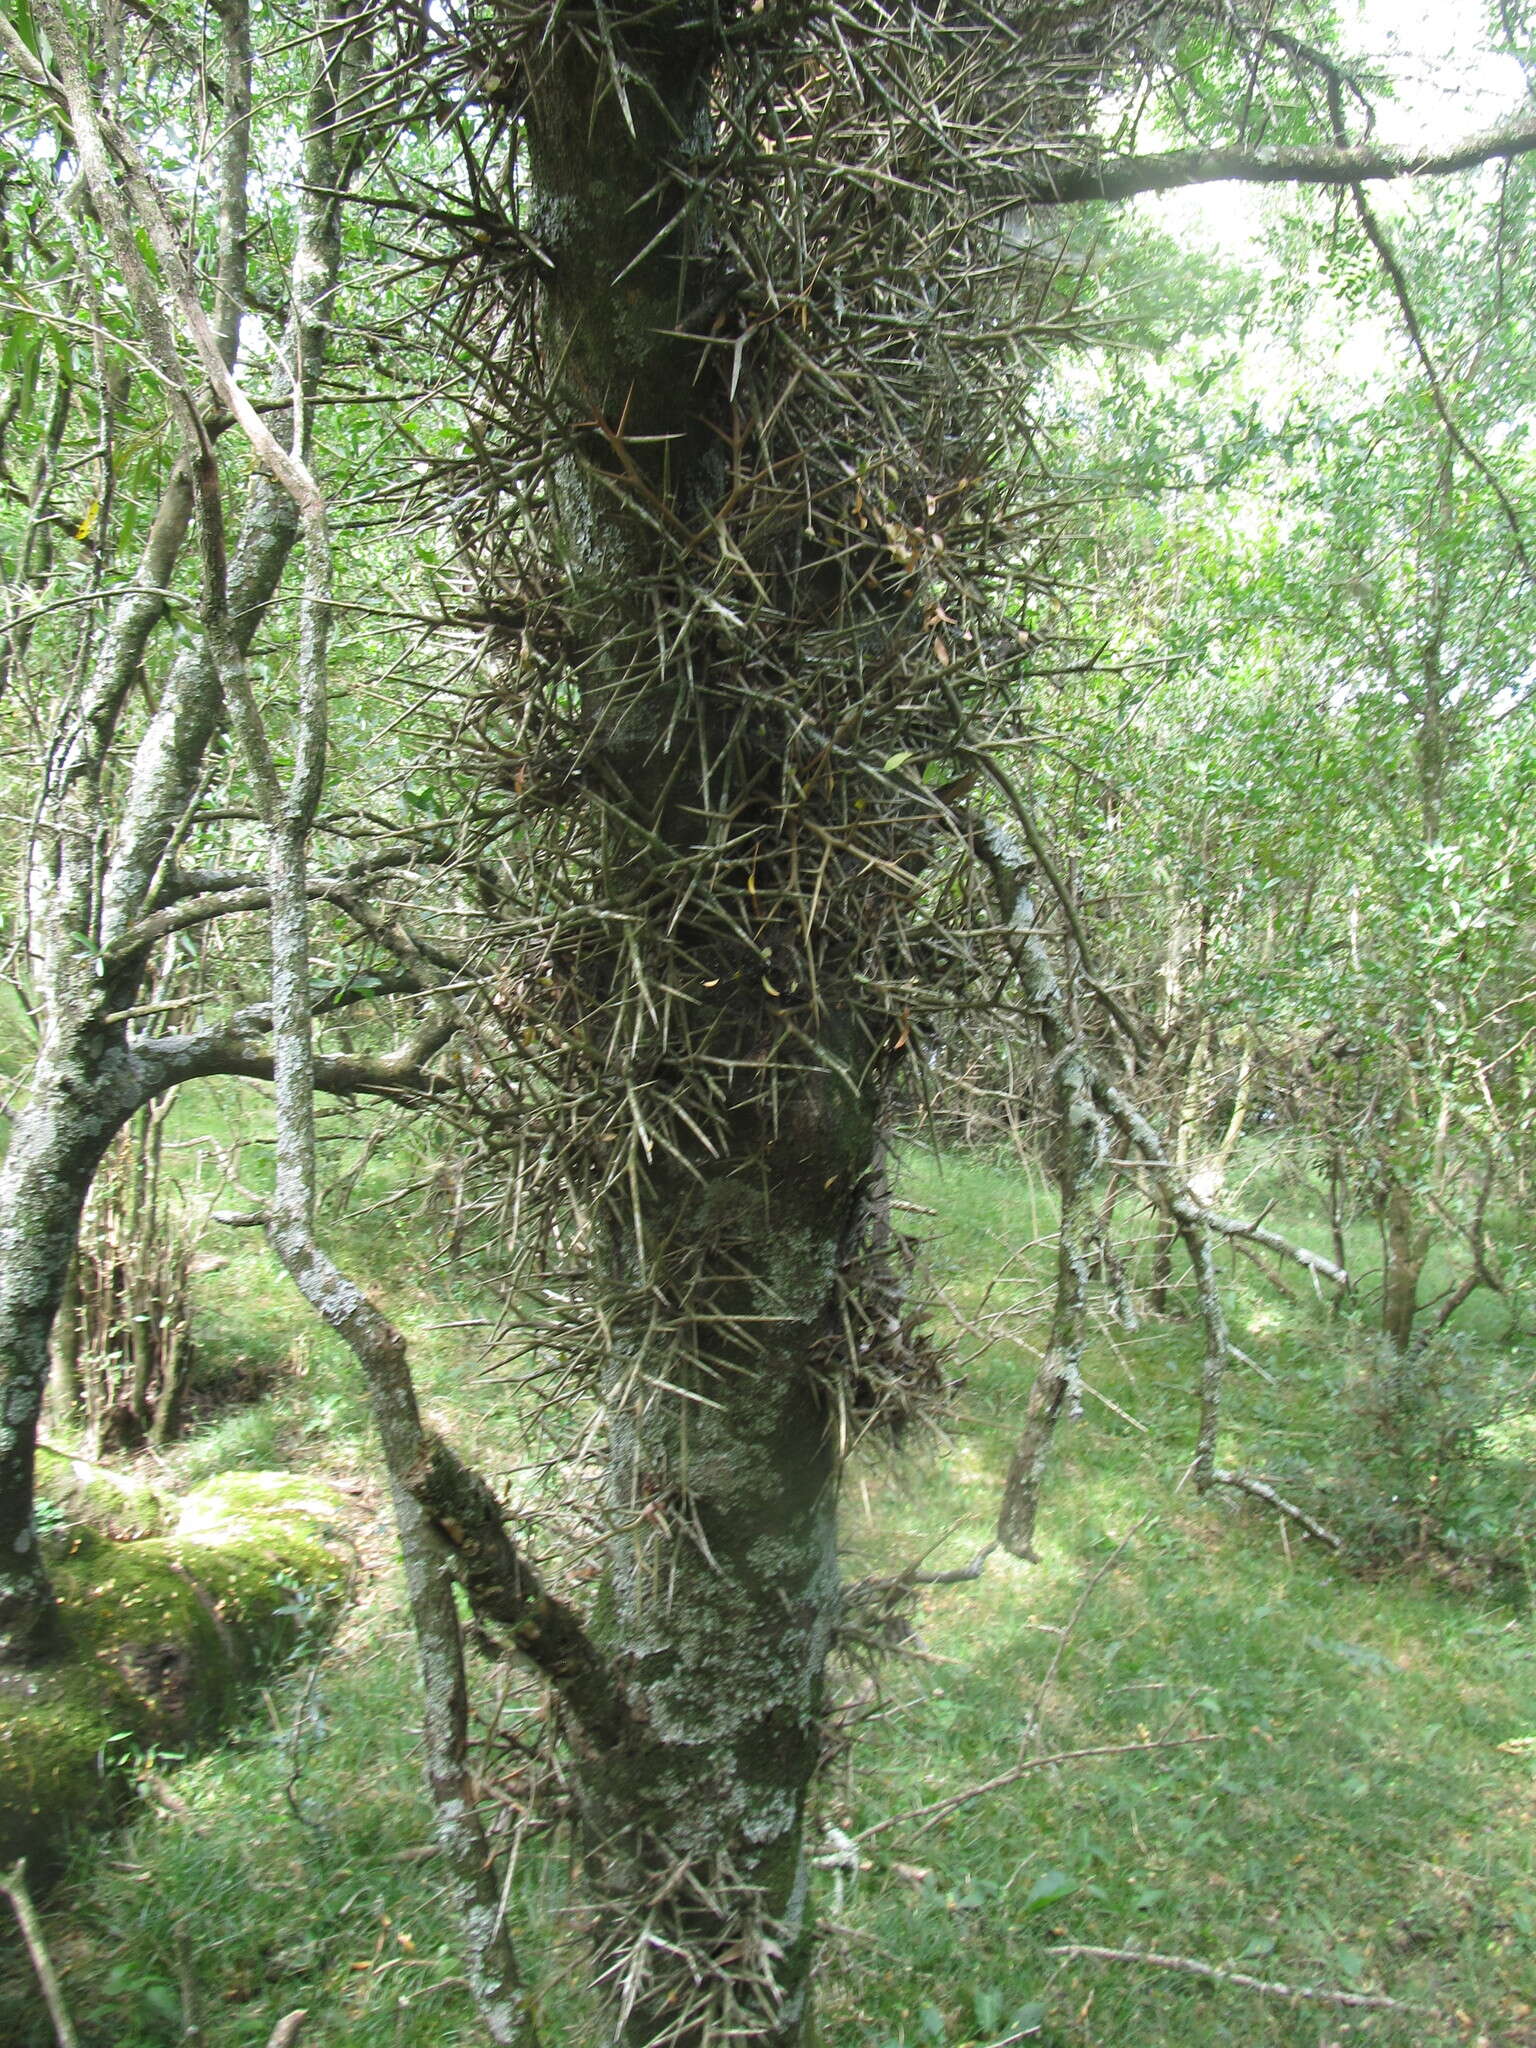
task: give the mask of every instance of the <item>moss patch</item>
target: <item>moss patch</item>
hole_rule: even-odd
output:
[[[141,1481],[120,1476],[98,1465],[44,1448],[39,1460],[38,1491],[45,1544],[52,1555],[67,1549],[84,1528],[124,1541],[163,1533],[175,1519],[175,1504]]]
[[[62,1655],[43,1669],[0,1672],[0,1865],[25,1854],[35,1877],[56,1871],[70,1830],[110,1819],[127,1792],[127,1764],[146,1748],[185,1750],[210,1740],[235,1712],[243,1688],[287,1662],[340,1599],[347,1577],[340,1496],[324,1483],[287,1474],[241,1473],[215,1479],[186,1498],[171,1534],[121,1543],[78,1529],[53,1569],[60,1605]]]

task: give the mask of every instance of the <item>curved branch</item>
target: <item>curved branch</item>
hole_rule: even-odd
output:
[[[171,934],[225,917],[268,909],[272,895],[269,884],[238,875],[204,877],[208,887],[147,914],[119,934],[104,952],[108,966],[126,960]],[[310,875],[306,881],[307,894],[351,913],[358,905],[357,884],[391,868],[408,866],[412,856],[392,852],[355,865],[343,876]],[[379,921],[370,917],[370,927]]]
[[[1340,1289],[1346,1289],[1351,1285],[1349,1274],[1334,1261],[1265,1227],[1261,1222],[1230,1217],[1201,1205],[1202,1218],[1207,1228],[1229,1238],[1249,1241],[1302,1266],[1311,1274],[1326,1280]]]
[[[145,1077],[150,1097],[192,1079],[227,1078],[272,1081],[275,1061],[271,1049],[257,1041],[256,1034],[271,1031],[271,1006],[259,1006],[218,1031],[146,1041],[134,1049],[136,1064]],[[328,1094],[345,1097],[369,1094],[422,1101],[444,1092],[448,1084],[426,1064],[455,1035],[457,1019],[439,1017],[423,1028],[407,1045],[382,1055],[315,1055],[314,1070],[315,1087]],[[380,989],[359,992],[357,1000],[378,996]]]
[[[479,1622],[506,1634],[514,1648],[547,1676],[586,1737],[603,1749],[618,1748],[635,1724],[611,1665],[592,1641],[575,1609],[549,1592],[506,1528],[505,1511],[484,1478],[463,1464],[443,1438],[423,1432],[420,1451],[404,1482],[450,1550],[454,1571]]]
[[[1021,195],[1021,203],[1052,205],[1114,200],[1220,182],[1346,187],[1364,182],[1454,174],[1493,161],[1507,161],[1536,150],[1536,116],[1528,116],[1471,136],[1441,151],[1414,151],[1376,145],[1195,148],[1044,171],[1037,186]]]

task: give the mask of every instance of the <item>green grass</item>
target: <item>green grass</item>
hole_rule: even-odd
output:
[[[1530,1622],[1485,1595],[1405,1572],[1365,1581],[1251,1502],[1197,1499],[1178,1484],[1192,1441],[1195,1334],[1169,1322],[1097,1333],[1085,1364],[1091,1395],[1081,1422],[1063,1426],[1041,1520],[1039,1566],[994,1557],[981,1580],[928,1594],[911,1656],[886,1663],[853,1750],[826,1774],[817,1824],[851,1832],[976,1785],[1030,1755],[1198,1736],[1215,1739],[1043,1768],[929,1826],[904,1821],[871,1837],[839,1904],[823,1881],[827,1933],[820,1994],[824,2048],[984,2048],[1037,2020],[1054,2048],[1318,2048],[1359,2041],[1395,2048],[1536,2043],[1536,1747],[1536,1640]],[[193,1957],[214,2048],[262,2044],[283,2011],[308,2007],[307,2048],[433,2048],[477,2039],[433,1865],[414,1752],[411,1661],[381,1527],[370,1522],[363,1547],[377,1569],[326,1663],[271,1694],[260,1718],[228,1749],[183,1770],[135,1826],[89,1854],[48,1921],[86,2048],[166,2048],[181,2036],[178,1954]],[[861,1451],[848,1478],[847,1575],[963,1561],[988,1534],[1038,1328],[1025,1328],[972,1358],[943,1447]],[[372,1485],[360,1405],[346,1367],[282,1300],[255,1247],[239,1246],[207,1307],[235,1341],[260,1315],[283,1369],[270,1401],[175,1454],[183,1467],[271,1454]],[[1350,1331],[1266,1297],[1239,1267],[1232,1292],[1239,1341],[1276,1383],[1244,1372],[1231,1387],[1227,1455],[1261,1465],[1319,1458],[1356,1352]],[[1016,1169],[914,1156],[905,1167],[947,1288],[966,1321],[1033,1298],[1049,1255],[1028,1252],[989,1295],[985,1280],[1049,1218],[1044,1194]],[[420,1281],[375,1215],[349,1241],[393,1312],[414,1328],[427,1401],[468,1438],[514,1440],[513,1393],[466,1370],[482,1332],[423,1327],[493,1313],[473,1279]],[[511,1909],[536,1972],[557,1980],[546,1996],[548,2048],[585,2048],[598,2037],[580,2003],[581,1952],[566,1910],[563,1843],[522,1863]],[[1096,1964],[1052,1954],[1063,1943],[1154,1949],[1285,1982],[1385,1992],[1433,2013],[1373,2013],[1300,2005],[1128,1964]],[[50,2037],[13,1971],[0,1995],[0,2041],[41,2048]]]

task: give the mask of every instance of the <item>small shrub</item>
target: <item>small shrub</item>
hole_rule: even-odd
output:
[[[1329,1518],[1357,1559],[1370,1565],[1436,1554],[1481,1566],[1501,1580],[1524,1579],[1526,1550],[1536,1507],[1536,1465],[1529,1456],[1530,1432],[1536,1425],[1536,1377],[1525,1360],[1489,1356],[1488,1347],[1464,1336],[1447,1334],[1407,1357],[1380,1350],[1346,1390],[1331,1484]]]

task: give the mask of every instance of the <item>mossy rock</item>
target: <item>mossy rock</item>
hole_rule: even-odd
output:
[[[38,1465],[38,1499],[45,1552],[51,1557],[67,1553],[83,1527],[124,1541],[162,1534],[176,1521],[176,1503],[139,1479],[117,1475],[104,1467],[48,1449]]]
[[[73,1829],[110,1820],[131,1792],[131,1764],[148,1749],[180,1753],[210,1741],[233,1716],[247,1687],[279,1668],[319,1633],[342,1596],[348,1577],[342,1497],[325,1483],[291,1474],[245,1473],[219,1476],[185,1498],[169,1534],[121,1543],[79,1528],[52,1568],[59,1601],[59,1655],[32,1670],[0,1670],[0,1868],[25,1855],[35,1879],[56,1873]]]

